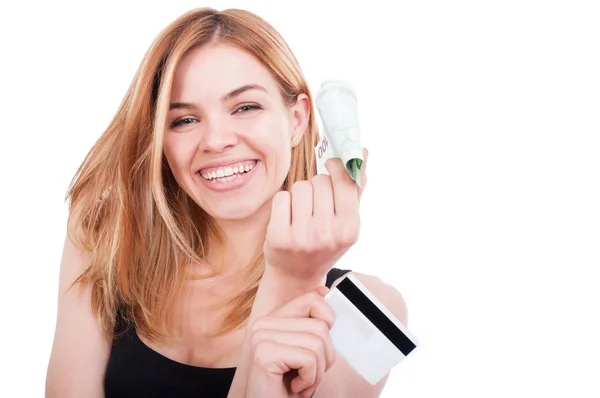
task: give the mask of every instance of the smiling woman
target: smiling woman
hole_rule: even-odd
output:
[[[338,259],[355,243],[360,229],[359,202],[362,193],[337,158],[327,161],[328,175],[316,175],[314,148],[318,140],[312,97],[297,61],[279,34],[266,21],[244,10],[195,9],[181,16],[160,34],[149,50],[116,116],[82,163],[69,190],[70,215],[61,268],[58,318],[46,383],[47,397],[83,396],[88,397],[215,397],[248,398],[312,396],[317,388],[324,397],[377,397],[386,381],[371,387],[333,351],[329,333],[335,315],[322,296],[349,272],[334,267]],[[407,312],[401,294],[375,277],[355,274],[405,325]],[[340,386],[340,380],[355,380]]]
[[[289,169],[293,149],[292,136],[300,137],[306,128],[309,115],[309,97],[304,93],[298,94],[292,107],[283,102],[278,84],[270,72],[257,57],[248,52],[230,44],[219,43],[200,47],[191,51],[183,57],[175,72],[171,92],[167,123],[170,127],[164,134],[164,152],[175,179],[185,192],[209,214],[219,220],[244,220],[252,217],[256,220],[262,219],[263,229],[269,218],[271,197],[281,188]],[[243,186],[245,200],[240,200],[239,191]]]

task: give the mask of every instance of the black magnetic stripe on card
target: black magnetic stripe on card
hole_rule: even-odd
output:
[[[336,286],[340,292],[354,304],[356,308],[368,318],[373,324],[389,340],[406,356],[416,347],[414,343],[370,300],[349,278],[345,278]]]

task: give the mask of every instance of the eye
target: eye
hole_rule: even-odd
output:
[[[254,110],[258,110],[263,108],[260,105],[256,104],[247,104],[242,106],[236,110],[236,113],[245,113]]]
[[[172,128],[182,125],[189,125],[198,120],[190,117],[184,117],[173,122],[170,126]]]

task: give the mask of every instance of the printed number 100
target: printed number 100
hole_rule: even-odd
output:
[[[327,137],[324,137],[324,138],[318,148],[318,158],[321,159],[326,151],[328,147],[328,142]]]

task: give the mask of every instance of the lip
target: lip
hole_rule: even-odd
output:
[[[239,158],[237,159],[225,159],[217,161],[212,162],[201,166],[201,167],[197,169],[197,173],[198,173],[202,170],[211,168],[224,167],[229,166],[233,164],[251,161],[255,161],[258,162],[258,159],[248,158]]]
[[[200,173],[201,170],[213,167],[222,167],[227,166],[233,163],[238,163],[244,161],[248,161],[248,159],[240,161],[238,160],[222,162],[215,162],[205,166],[196,172],[196,176],[200,181],[202,185],[213,191],[220,192],[224,192],[240,188],[246,184],[254,175],[256,170],[260,164],[260,160],[256,160],[255,166],[248,172],[241,174],[236,174],[237,177],[230,181],[224,182],[218,182],[205,179]]]

